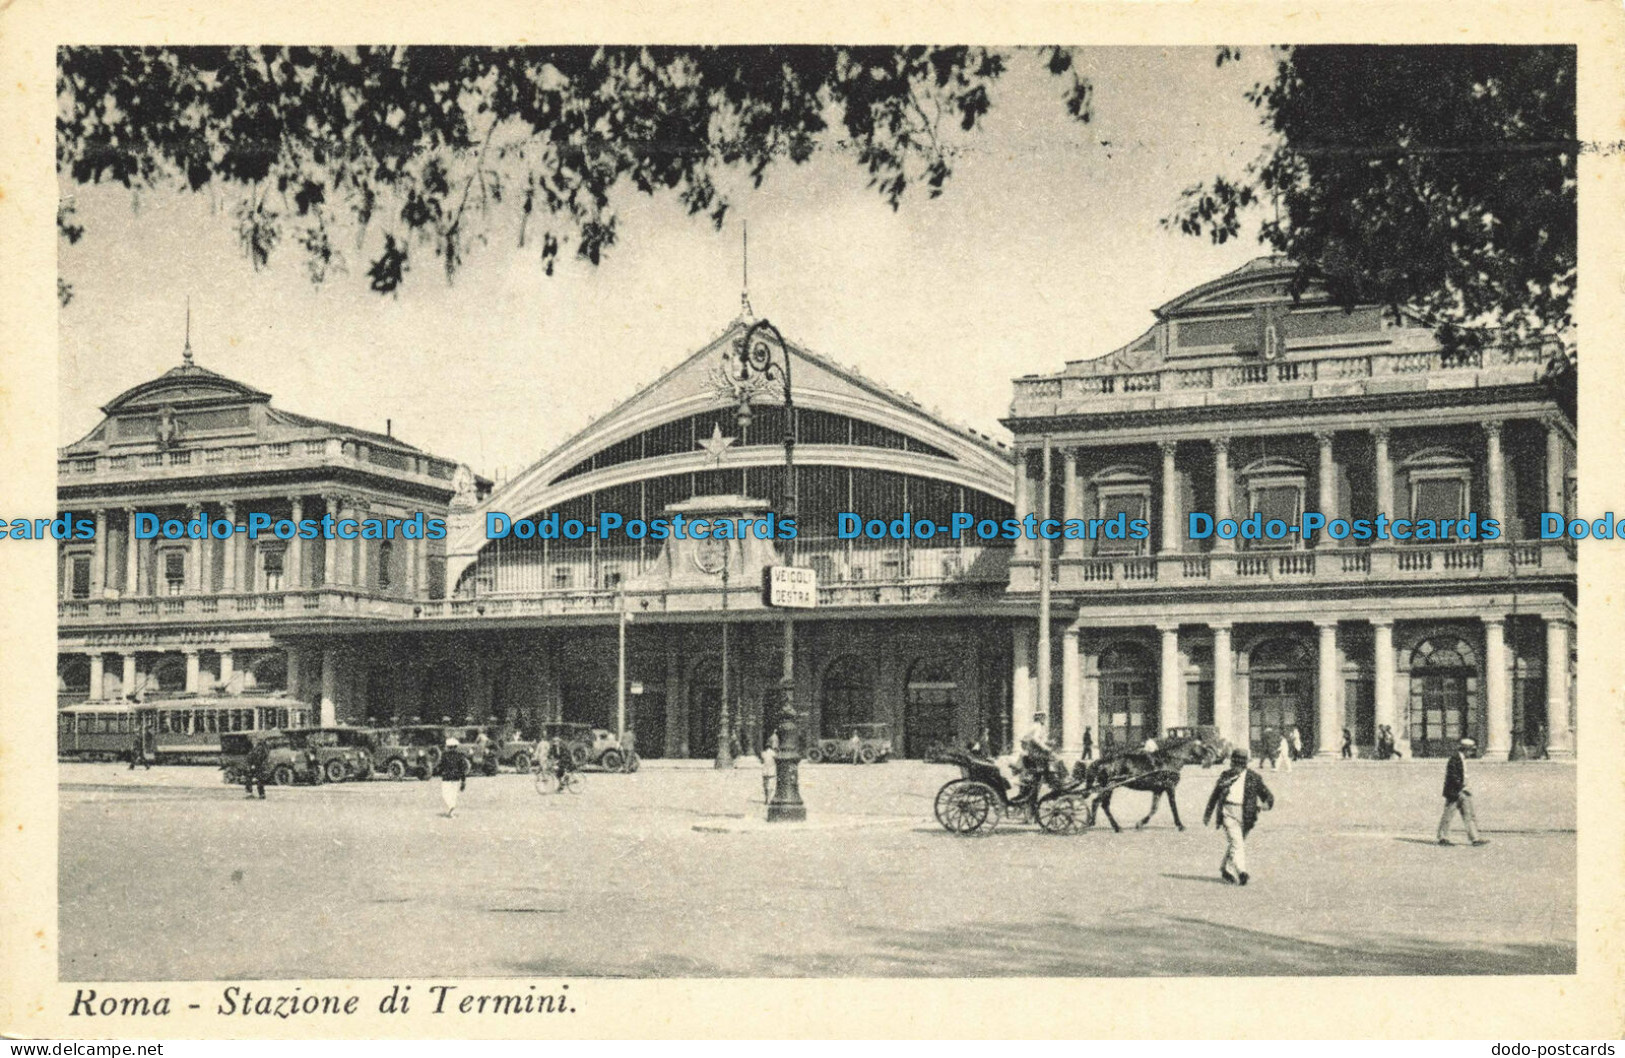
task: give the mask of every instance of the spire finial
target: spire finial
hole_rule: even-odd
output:
[[[193,366],[193,353],[190,343],[190,299],[188,294],[186,301],[186,309],[185,342],[183,350],[183,364],[188,367]]]
[[[747,317],[754,316],[748,297],[748,221],[742,219],[742,292],[741,296],[742,314]]]

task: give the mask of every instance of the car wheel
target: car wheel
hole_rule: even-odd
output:
[[[528,773],[531,769],[531,759],[528,753],[522,751],[518,753],[513,757],[512,764],[516,771],[523,773]]]
[[[619,750],[609,749],[604,752],[599,761],[600,765],[607,770],[612,771],[619,771],[623,763],[623,757]]]
[[[821,745],[815,743],[808,749],[807,756],[808,763],[818,764],[823,762],[825,758]]]
[[[346,777],[346,769],[344,763],[337,759],[327,761],[323,770],[324,778],[329,782],[338,783],[343,781]]]
[[[858,759],[865,764],[874,764],[878,759],[878,754],[874,746],[868,745],[864,745],[859,749]]]
[[[274,785],[281,786],[291,786],[294,782],[294,775],[293,770],[289,765],[283,764],[276,767],[272,773],[272,781]]]
[[[588,750],[585,746],[577,745],[570,748],[572,762],[578,768],[585,766],[588,761]]]
[[[404,760],[397,758],[393,758],[386,763],[386,772],[389,778],[393,780],[399,780],[404,779],[407,773],[407,768]]]

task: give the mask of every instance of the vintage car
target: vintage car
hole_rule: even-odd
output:
[[[266,780],[274,785],[292,785],[299,782],[320,783],[323,777],[314,749],[294,745],[294,740],[282,732],[273,730],[221,734],[221,759],[223,781],[240,786],[246,779],[245,771],[247,758],[255,742],[264,742],[267,748]]]
[[[462,746],[469,752],[475,768],[489,774],[496,774],[502,765],[523,772],[528,772],[537,756],[537,742],[524,739],[510,727],[498,724],[448,728],[450,735],[458,739]],[[480,741],[483,734],[486,741]]]
[[[860,763],[868,764],[887,761],[894,752],[888,724],[854,724],[839,729],[841,737],[812,739],[806,750],[806,758],[810,763],[833,762]],[[853,736],[857,738],[856,757],[854,761]]]
[[[367,777],[372,771],[371,755],[359,728],[307,728],[290,730],[285,733],[294,749],[305,750],[314,766],[312,782],[339,782]]]
[[[426,779],[432,775],[429,748],[402,737],[401,729],[384,728],[370,730],[370,751],[373,773],[396,781],[414,775]]]
[[[1199,740],[1203,746],[1203,753],[1199,763],[1205,768],[1227,759],[1232,748],[1228,740],[1223,737],[1216,726],[1210,725],[1168,727],[1163,734],[1163,741],[1178,741]]]
[[[637,755],[632,753],[630,763],[618,737],[612,731],[581,723],[555,722],[541,724],[541,741],[561,740],[570,753],[576,768],[595,765],[610,771],[620,771],[625,766],[636,771]]]

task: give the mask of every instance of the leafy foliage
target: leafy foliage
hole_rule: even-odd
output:
[[[1327,46],[1280,48],[1274,79],[1248,93],[1276,142],[1244,175],[1215,178],[1188,190],[1169,226],[1222,243],[1239,235],[1245,213],[1264,206],[1260,240],[1298,264],[1297,293],[1316,282],[1343,304],[1385,304],[1433,326],[1447,348],[1481,348],[1498,341],[1527,341],[1569,333],[1576,268],[1576,54],[1573,46]],[[1554,360],[1556,374],[1565,374],[1573,356],[1563,351]],[[1236,49],[1223,48],[1216,57],[1220,65],[1237,57]]]
[[[809,47],[311,48],[290,47],[66,48],[59,53],[58,169],[76,184],[112,182],[131,188],[224,186],[241,192],[236,217],[242,248],[258,268],[289,241],[302,249],[313,282],[346,267],[337,236],[353,227],[360,247],[369,229],[381,229],[365,274],[375,292],[398,291],[415,259],[431,253],[449,278],[487,229],[490,212],[507,207],[517,214],[519,245],[535,245],[549,275],[564,248],[595,264],[619,237],[611,194],[628,185],[645,194],[672,191],[691,215],[704,214],[720,228],[730,204],[716,183],[722,169],[741,169],[757,187],[774,163],[804,163],[823,147],[846,149],[893,209],[916,185],[935,198],[951,175],[951,152],[939,134],[949,127],[973,131],[992,105],[991,89],[1007,67],[1005,55],[974,47]],[[1089,120],[1090,87],[1065,48],[1044,50],[1050,72],[1070,79],[1064,105],[1079,120]]]

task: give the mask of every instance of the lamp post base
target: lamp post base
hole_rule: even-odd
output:
[[[796,822],[805,821],[807,813],[799,791],[799,769],[800,755],[792,750],[789,754],[776,758],[776,778],[774,794],[767,806],[767,822]]]

